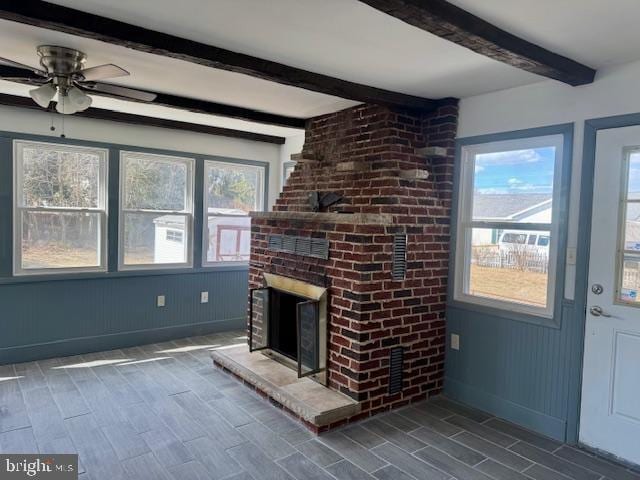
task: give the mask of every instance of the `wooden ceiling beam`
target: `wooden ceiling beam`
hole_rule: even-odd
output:
[[[157,95],[156,99],[150,103],[103,93],[95,93],[88,91],[89,95],[107,96],[121,100],[161,106],[202,114],[212,115],[233,118],[253,122],[299,129],[305,129],[305,119],[274,114],[241,107],[174,95],[151,92]],[[19,77],[31,77],[40,78],[32,73],[23,69],[0,64],[0,79],[3,77],[10,81],[30,85],[30,81],[22,81]]]
[[[523,70],[576,86],[593,83],[596,70],[516,36],[444,0],[359,0],[363,3],[414,26],[483,55]]]
[[[110,121],[135,125],[155,127],[186,131],[227,137],[281,145],[285,143],[284,137],[199,124],[184,122],[168,119],[145,116],[114,111],[106,109],[90,108],[85,111],[74,113],[72,117],[78,117]],[[31,98],[4,94],[0,94],[0,105],[31,109],[46,113],[43,109],[36,104]],[[50,106],[55,114],[55,101]]]
[[[152,54],[181,60],[209,67],[247,75],[274,82],[356,101],[429,111],[438,107],[439,101],[381,89],[348,81],[209,45],[70,8],[38,0],[0,0],[0,19],[21,23],[104,42]]]

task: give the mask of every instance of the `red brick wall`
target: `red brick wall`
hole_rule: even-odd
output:
[[[363,416],[439,393],[442,387],[444,354],[444,330],[454,145],[457,122],[457,104],[453,102],[431,113],[419,114],[395,111],[383,106],[365,105],[308,120],[303,155],[306,160],[298,163],[276,205],[276,211],[310,211],[306,198],[310,191],[335,191],[346,197],[350,203],[333,207],[333,212],[388,214],[386,224],[329,223],[321,218],[314,222],[289,219],[253,218],[250,281],[252,288],[262,286],[262,272],[271,272],[327,286],[330,292],[329,317],[329,385],[362,402]],[[327,238],[331,244],[329,261],[266,250],[268,234],[284,234]],[[389,347],[405,346],[405,380],[403,392],[388,396],[388,369]],[[393,234],[407,233],[407,276],[403,281],[394,281],[390,275]],[[427,159],[415,150],[426,146],[446,147],[446,156]],[[403,178],[401,170],[427,169],[430,173],[428,180]]]

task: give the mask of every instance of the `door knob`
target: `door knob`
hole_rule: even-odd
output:
[[[602,307],[596,305],[591,307],[590,308],[590,312],[592,316],[600,317],[600,316],[609,318],[611,315],[606,313],[602,308]]]

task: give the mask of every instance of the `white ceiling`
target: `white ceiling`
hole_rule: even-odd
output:
[[[489,59],[413,27],[354,0],[183,0],[179,2],[151,0],[53,0],[60,4],[164,32],[343,79],[400,92],[434,98],[449,96],[464,97],[541,81],[540,77]],[[45,42],[82,49],[89,55],[88,66],[110,62],[117,63],[131,72],[131,76],[111,81],[123,85],[209,100],[303,118],[338,110],[356,104],[348,100],[144,53],[91,40],[0,20],[0,55],[30,64],[36,65],[35,47]],[[640,0],[482,0],[450,0],[456,4],[518,35],[594,67],[640,59],[640,30],[633,25],[640,16]],[[158,114],[186,121],[211,124],[279,135],[290,135],[293,130],[106,99],[95,98],[96,105],[142,114]],[[0,82],[0,92],[6,92],[7,82]]]
[[[539,77],[487,58],[413,27],[355,0],[183,0],[176,2],[164,2],[160,9],[158,0],[109,0],[55,0],[53,2],[185,38],[351,81],[404,93],[433,98],[452,96],[461,97],[538,81]]]

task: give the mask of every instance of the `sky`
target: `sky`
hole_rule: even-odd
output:
[[[555,147],[543,147],[539,148],[482,154],[475,155],[475,183],[474,188],[477,193],[491,194],[538,193],[552,194],[555,158]],[[630,157],[629,180],[629,191],[631,198],[638,198],[640,194],[640,153],[633,153]]]
[[[630,157],[629,180],[629,193],[640,194],[640,153],[633,153]],[[634,195],[633,197],[638,198],[638,195]]]
[[[552,194],[555,159],[555,147],[542,147],[538,148],[476,155],[475,160],[475,183],[474,188],[477,193],[491,194],[538,193]]]

